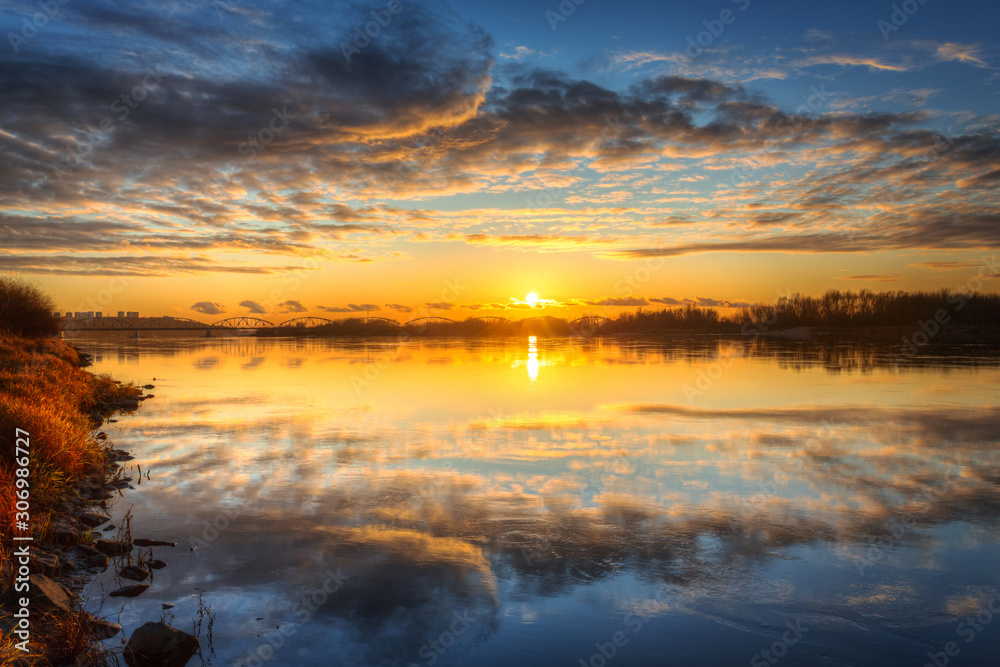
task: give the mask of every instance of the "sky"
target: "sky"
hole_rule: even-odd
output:
[[[1000,244],[1000,54],[996,36],[1000,7],[994,0],[812,3],[735,0],[678,3],[565,0],[327,2],[11,0],[0,11],[0,271],[26,276],[52,293],[60,310],[130,311],[211,321],[250,314],[276,322],[300,316],[337,318],[360,312],[404,321],[421,316],[612,316],[627,309],[695,305],[735,308],[793,293],[817,295],[829,289],[997,291],[995,252]]]

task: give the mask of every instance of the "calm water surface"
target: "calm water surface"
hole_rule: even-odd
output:
[[[935,653],[951,665],[996,665],[1000,652],[1000,505],[1000,370],[995,349],[970,346],[924,351],[902,366],[885,361],[896,349],[870,345],[647,340],[513,339],[497,341],[425,341],[151,337],[135,340],[94,337],[75,341],[95,356],[95,370],[156,387],[138,412],[104,428],[151,475],[115,503],[116,519],[131,507],[134,535],[179,542],[154,554],[170,563],[138,599],[104,601],[103,613],[119,617],[127,634],[174,603],[172,625],[189,630],[197,611],[196,588],[214,612],[214,665],[788,665],[925,665]],[[85,590],[92,611],[117,584],[110,570]]]

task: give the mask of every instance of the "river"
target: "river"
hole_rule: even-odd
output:
[[[73,341],[95,357],[93,371],[156,387],[138,411],[103,427],[114,443],[136,456],[127,463],[134,484],[112,506],[114,520],[131,511],[133,536],[176,541],[178,546],[153,549],[168,564],[135,599],[103,598],[118,585],[110,569],[85,589],[85,605],[132,629],[164,615],[179,629],[192,630],[200,598],[215,613],[210,652],[203,624],[204,659],[216,665],[591,665],[923,665],[936,656],[954,665],[995,664],[1000,651],[1000,532],[1000,370],[996,350],[977,346],[925,347],[914,358],[899,360],[899,349],[866,343],[751,342],[719,338],[589,340],[569,338],[446,340],[146,337],[138,340],[90,335]]]

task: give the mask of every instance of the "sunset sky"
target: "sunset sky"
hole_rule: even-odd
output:
[[[11,0],[0,13],[0,270],[36,278],[64,310],[138,311],[208,320],[253,313],[279,321],[303,314],[335,318],[362,311],[403,320],[424,315],[576,316],[688,303],[732,307],[792,292],[818,294],[827,289],[967,289],[971,277],[997,275],[992,258],[1000,246],[1000,5],[995,0],[815,3],[724,0],[685,3],[534,0],[427,2],[257,2],[252,0],[145,2]],[[998,280],[985,280],[982,289],[996,292]]]

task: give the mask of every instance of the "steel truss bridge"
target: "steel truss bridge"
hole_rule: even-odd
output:
[[[243,316],[227,318],[213,323],[206,323],[187,318],[172,317],[134,318],[103,317],[99,318],[62,318],[61,323],[63,331],[85,332],[90,331],[123,331],[136,332],[144,330],[157,331],[254,331],[261,329],[307,328],[344,323],[345,319],[335,320],[318,317],[300,317],[286,320],[276,324],[260,318]],[[346,318],[352,320],[384,324],[397,327],[408,327],[457,322],[446,317],[422,317],[403,323],[388,318],[376,317]],[[586,316],[568,322],[569,326],[592,325],[600,326],[611,321],[606,318],[597,316]],[[489,324],[514,324],[511,320],[501,317],[480,317],[469,320]],[[521,321],[542,323],[548,321],[563,322],[549,316],[540,316]]]
[[[120,318],[116,317],[86,318],[61,318],[62,331],[134,331],[149,330],[153,331],[220,330],[245,331],[249,330],[314,327],[340,323],[344,321],[317,317],[299,317],[284,321],[276,324],[260,318],[243,316],[228,318],[212,323],[207,323],[187,318],[171,317],[143,318]],[[360,317],[355,319],[365,322],[376,322],[400,327],[405,325],[386,317]]]

